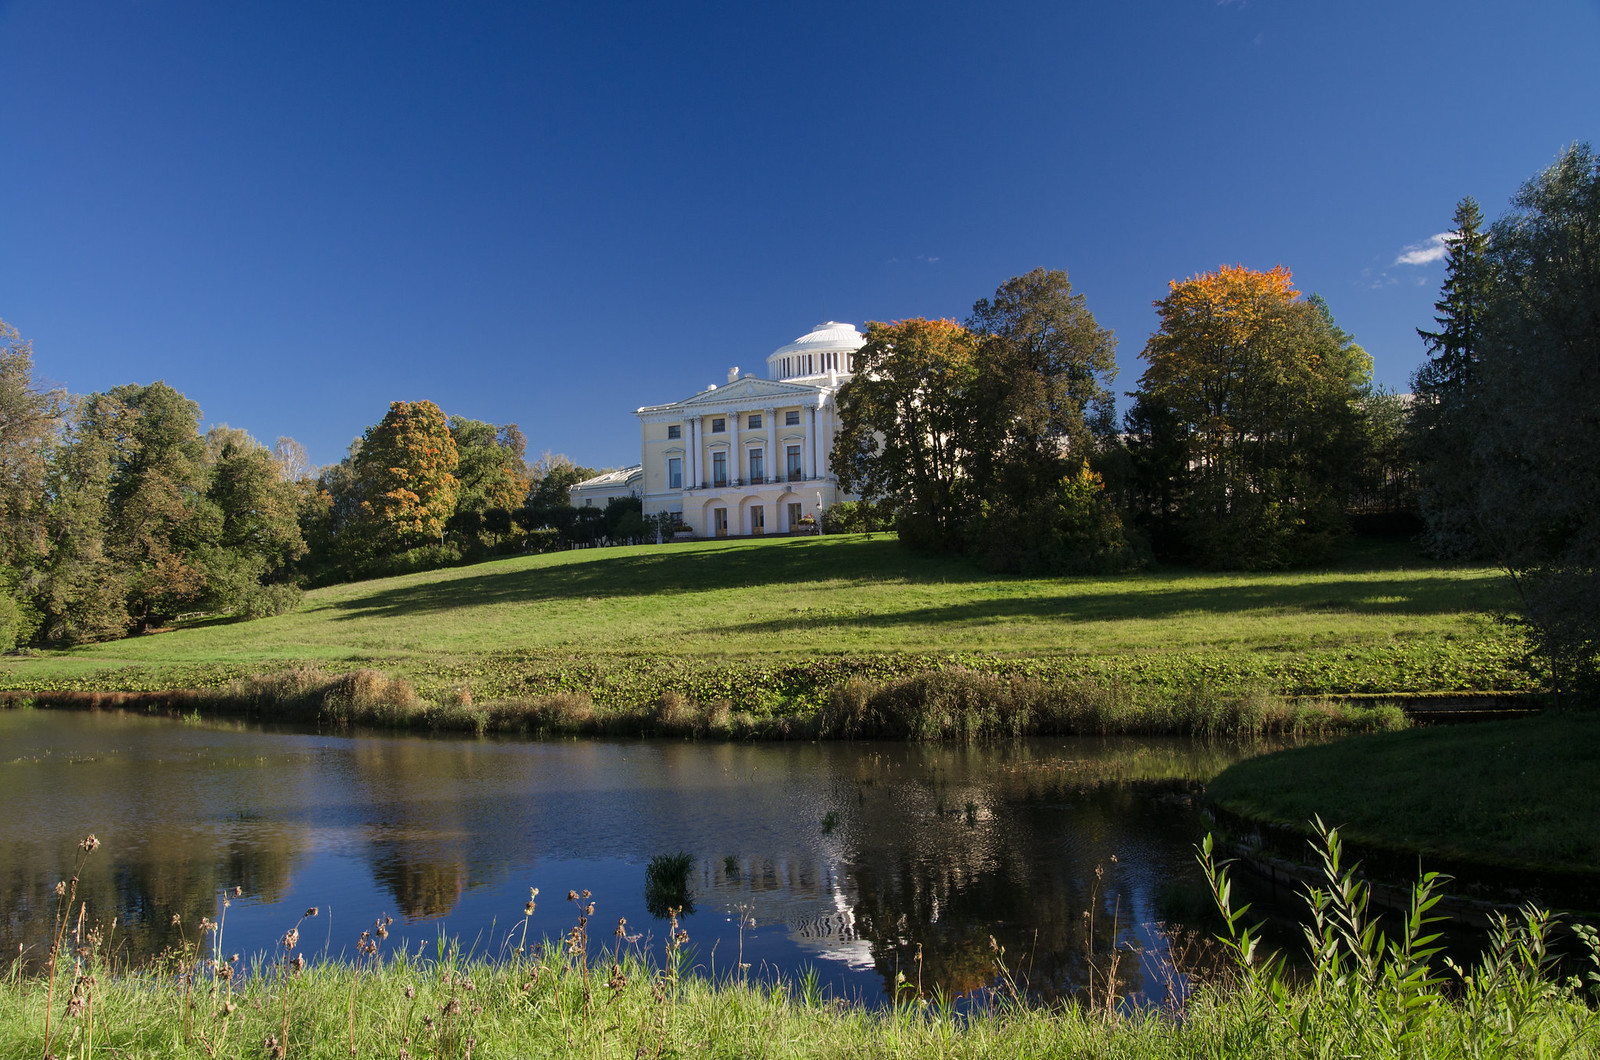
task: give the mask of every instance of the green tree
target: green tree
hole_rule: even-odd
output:
[[[1065,467],[1079,463],[1093,452],[1096,440],[1114,434],[1115,335],[1098,325],[1082,294],[1074,294],[1066,271],[1038,269],[1011,279],[998,288],[993,299],[979,299],[967,326],[978,338],[982,380],[978,388],[983,426],[989,435],[982,450],[993,455],[1007,477],[1023,479],[1009,494],[1018,500],[1020,490],[1054,489]]]
[[[1458,203],[1448,244],[1446,275],[1436,307],[1436,331],[1417,330],[1427,347],[1427,358],[1412,378],[1413,399],[1408,430],[1419,486],[1418,506],[1424,522],[1426,546],[1442,556],[1468,556],[1480,551],[1479,532],[1471,499],[1476,487],[1475,474],[1462,456],[1472,451],[1475,433],[1470,407],[1493,282],[1489,259],[1489,243],[1478,204],[1469,196]]]
[[[976,431],[974,389],[978,379],[977,336],[954,321],[918,319],[889,323],[869,322],[864,345],[855,353],[855,373],[840,389],[836,399],[841,424],[832,449],[832,465],[843,489],[866,497],[893,498],[899,507],[901,539],[914,547],[953,548],[960,546],[965,514],[967,470]]]
[[[633,543],[644,535],[646,527],[642,512],[642,501],[637,497],[629,496],[616,498],[608,502],[603,512],[606,537],[614,542]]]
[[[458,450],[444,415],[435,403],[426,400],[415,402],[394,401],[381,422],[368,429],[354,458],[354,470],[362,485],[361,509],[369,517],[379,552],[396,552],[441,539],[447,519],[455,510],[460,484],[454,473],[458,465]]]
[[[498,429],[492,424],[453,415],[449,420],[450,431],[458,449],[458,464],[455,475],[461,481],[456,510],[457,520],[453,528],[470,537],[474,545],[484,544],[477,539],[486,532],[492,537],[491,547],[509,531],[509,514],[489,518],[489,512],[508,513],[524,503],[532,484],[525,458],[525,438],[514,423]]]
[[[529,469],[531,485],[526,503],[529,508],[539,510],[570,507],[570,487],[600,473],[595,469],[576,465],[571,459],[563,454],[556,454],[547,450],[539,460]]]
[[[1511,212],[1493,225],[1488,238],[1492,291],[1483,322],[1476,365],[1465,383],[1464,414],[1474,433],[1470,457],[1454,470],[1477,484],[1462,520],[1470,519],[1482,542],[1514,578],[1523,611],[1558,689],[1582,689],[1592,694],[1600,685],[1600,476],[1595,473],[1594,454],[1600,451],[1600,161],[1586,143],[1574,146],[1519,191]]]
[[[39,571],[49,552],[47,482],[50,466],[63,427],[66,397],[61,391],[41,389],[34,380],[31,344],[21,338],[16,330],[0,319],[0,652],[29,640],[42,619],[32,598],[38,587]]]
[[[207,595],[211,609],[229,612],[271,613],[279,609],[263,594],[263,582],[284,583],[290,565],[307,551],[300,525],[301,489],[283,478],[281,465],[275,454],[244,433],[224,439],[211,461],[208,497],[219,511],[222,521],[215,552],[211,560]],[[280,594],[279,602],[297,599],[297,594]],[[210,444],[215,429],[207,435]]]
[[[1226,266],[1171,285],[1169,296],[1155,303],[1162,323],[1141,354],[1149,365],[1139,383],[1137,422],[1170,432],[1168,437],[1142,440],[1148,453],[1178,454],[1176,466],[1165,470],[1179,481],[1178,534],[1189,556],[1207,565],[1246,568],[1270,567],[1320,558],[1343,525],[1343,514],[1361,467],[1363,427],[1360,402],[1369,390],[1371,359],[1335,322],[1321,298],[1302,299],[1284,267],[1265,272]]]
[[[107,447],[112,465],[106,535],[107,551],[125,578],[128,612],[133,622],[149,628],[201,603],[207,589],[206,546],[216,545],[221,529],[221,513],[206,495],[208,482],[204,442],[198,431],[199,407],[164,382],[143,386],[131,384],[87,397],[83,406],[87,429]]]
[[[1003,283],[992,298],[977,301],[968,325],[978,338],[978,378],[974,388],[973,439],[968,471],[973,490],[981,499],[978,517],[967,531],[968,550],[996,569],[1043,572],[1106,568],[1108,554],[1097,545],[1079,556],[1072,551],[1089,539],[1067,528],[1087,523],[1120,528],[1120,521],[1100,486],[1083,493],[1062,486],[1079,480],[1078,469],[1114,438],[1112,383],[1117,375],[1113,332],[1098,325],[1082,294],[1073,293],[1066,271],[1038,269]],[[1131,553],[1110,550],[1131,562]],[[1085,497],[1095,512],[1084,510]]]

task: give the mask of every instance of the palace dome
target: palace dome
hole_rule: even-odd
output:
[[[853,351],[865,344],[865,338],[853,324],[829,321],[815,327],[809,332],[775,351],[773,356],[778,356],[796,353],[815,353],[825,351]]]

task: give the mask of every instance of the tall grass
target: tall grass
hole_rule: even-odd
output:
[[[143,968],[117,968],[99,947],[79,955],[80,977],[92,983],[92,1001],[59,1002],[45,979],[12,972],[0,980],[0,1056],[119,1057],[594,1057],[1267,1057],[1592,1056],[1600,1049],[1600,940],[1583,925],[1572,925],[1576,962],[1559,969],[1550,943],[1558,921],[1532,906],[1498,923],[1482,960],[1467,969],[1441,957],[1431,914],[1442,878],[1419,878],[1409,912],[1388,935],[1368,916],[1364,883],[1344,864],[1337,830],[1320,830],[1324,883],[1308,891],[1305,931],[1310,971],[1291,980],[1277,956],[1265,954],[1207,840],[1200,857],[1224,924],[1221,963],[1173,968],[1172,976],[1186,984],[1164,1007],[1136,1006],[1111,992],[1116,974],[1096,978],[1080,1003],[1044,1006],[1029,1001],[1025,964],[993,946],[993,987],[961,1005],[925,993],[909,976],[898,977],[892,1003],[874,1011],[825,995],[812,975],[788,980],[753,977],[742,963],[719,979],[695,970],[687,933],[673,919],[664,940],[644,940],[619,919],[609,938],[590,929],[597,900],[586,892],[569,894],[578,922],[565,937],[529,947],[511,931],[498,955],[469,957],[444,938],[429,950],[384,956],[373,932],[364,932],[356,962],[306,962],[297,955],[298,923],[285,932],[278,955],[237,976],[215,925],[211,959],[200,945]]]
[[[40,692],[26,697],[29,705],[89,709],[139,709],[237,715],[322,725],[532,735],[640,735],[753,739],[838,738],[846,739],[987,740],[1037,735],[1190,735],[1206,737],[1249,737],[1391,730],[1406,727],[1404,712],[1391,704],[1367,705],[1329,700],[1296,700],[1259,692],[1239,694],[1197,685],[1171,691],[1089,680],[1053,682],[1018,676],[1004,677],[955,667],[884,680],[857,677],[832,685],[821,707],[775,715],[738,711],[722,696],[699,702],[672,690],[635,707],[599,707],[585,691],[477,701],[462,687],[435,703],[422,699],[408,681],[368,669],[339,674],[304,667],[242,678],[215,692],[150,693]]]

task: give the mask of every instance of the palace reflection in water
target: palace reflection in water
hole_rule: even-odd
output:
[[[1037,740],[990,747],[861,744],[746,745],[643,741],[528,742],[304,734],[237,725],[196,726],[127,715],[14,711],[0,714],[0,795],[9,811],[0,824],[0,945],[38,955],[55,909],[54,884],[71,875],[78,839],[92,831],[102,840],[78,886],[93,921],[117,920],[116,940],[134,960],[176,943],[203,916],[218,917],[223,891],[242,888],[226,915],[225,951],[265,951],[306,905],[323,906],[310,948],[338,955],[382,912],[396,916],[389,946],[432,950],[441,931],[490,953],[520,930],[529,886],[542,889],[528,936],[556,936],[572,923],[561,897],[571,888],[595,892],[597,927],[623,915],[656,948],[665,927],[644,908],[643,868],[656,853],[689,852],[696,911],[686,921],[699,964],[726,973],[741,956],[756,969],[795,973],[811,966],[837,994],[872,1001],[891,995],[898,972],[950,997],[994,982],[996,944],[1042,996],[1081,990],[1091,945],[1103,958],[1111,945],[1160,951],[1152,927],[1172,905],[1192,907],[1199,883],[1191,848],[1203,829],[1190,789],[1242,751],[1181,741]],[[1135,952],[1118,967],[1120,989],[1130,993],[1156,985]]]

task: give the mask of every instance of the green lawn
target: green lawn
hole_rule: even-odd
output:
[[[1364,735],[1319,745],[1291,749],[1235,763],[1208,784],[1207,797],[1227,811],[1303,831],[1314,814],[1339,828],[1347,840],[1382,849],[1412,851],[1456,861],[1528,869],[1600,870],[1600,713],[1543,713],[1532,718]]]
[[[824,684],[855,672],[889,672],[954,664],[1051,680],[1078,677],[1169,687],[1195,683],[1295,694],[1519,689],[1528,681],[1512,667],[1515,639],[1483,614],[1509,603],[1505,582],[1495,571],[1434,565],[1403,546],[1365,547],[1332,569],[1237,575],[1172,569],[1101,578],[1016,578],[991,575],[963,559],[927,557],[901,548],[890,534],[612,548],[527,557],[316,590],[295,614],[250,622],[220,622],[56,653],[37,653],[0,659],[0,688],[137,690],[216,687],[240,675],[306,664],[337,671],[369,666],[411,680],[426,697],[467,685],[478,699],[570,687],[623,697],[695,673],[805,668]]]

